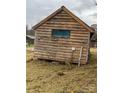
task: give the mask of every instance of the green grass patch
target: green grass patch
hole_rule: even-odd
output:
[[[27,44],[26,46],[27,48],[31,48],[34,47],[34,44]]]

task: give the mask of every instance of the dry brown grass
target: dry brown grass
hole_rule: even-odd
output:
[[[33,58],[33,49],[31,48],[27,48],[26,53],[26,62],[30,62]]]
[[[92,61],[95,61],[90,64],[84,65],[80,67],[77,67],[77,65],[71,65],[72,67],[72,69],[68,69],[68,65],[56,64],[51,63],[42,61],[28,61],[29,60],[33,57],[33,53],[29,50],[27,51],[27,67],[26,71],[27,75],[26,74],[27,89],[27,93],[96,93],[96,69],[97,71],[96,62],[96,56],[95,58],[96,52],[92,52],[92,49],[91,51],[93,57]]]

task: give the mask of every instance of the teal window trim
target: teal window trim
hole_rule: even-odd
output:
[[[70,38],[70,30],[60,29],[52,29],[52,37],[55,38]]]

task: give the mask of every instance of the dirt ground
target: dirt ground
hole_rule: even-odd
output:
[[[61,64],[48,62],[42,61],[32,61],[33,53],[30,49],[27,50],[26,75],[26,81],[27,87],[26,89],[27,93],[96,93],[96,85],[97,77],[96,79],[97,74],[96,53],[96,49],[91,49],[91,63],[90,63],[86,65],[82,65],[81,67],[77,67],[77,65],[67,64]]]

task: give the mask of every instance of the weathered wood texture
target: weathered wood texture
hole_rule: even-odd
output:
[[[35,39],[35,50],[34,48],[35,57],[40,59],[44,59],[60,61],[66,61],[73,60],[73,63],[78,63],[78,62],[80,51],[81,46],[83,46],[83,48],[81,60],[81,64],[86,64],[87,60],[87,56],[89,48],[89,37],[90,33],[86,28],[81,25],[74,19],[65,12],[63,11],[62,11],[59,13],[51,19],[46,22],[41,26],[38,27],[35,31],[36,38]],[[61,38],[56,38],[58,39],[52,38],[51,33],[52,35],[52,29],[66,29],[71,31],[70,38],[65,39]],[[73,53],[73,58],[72,55],[72,47],[75,47],[76,50]]]

